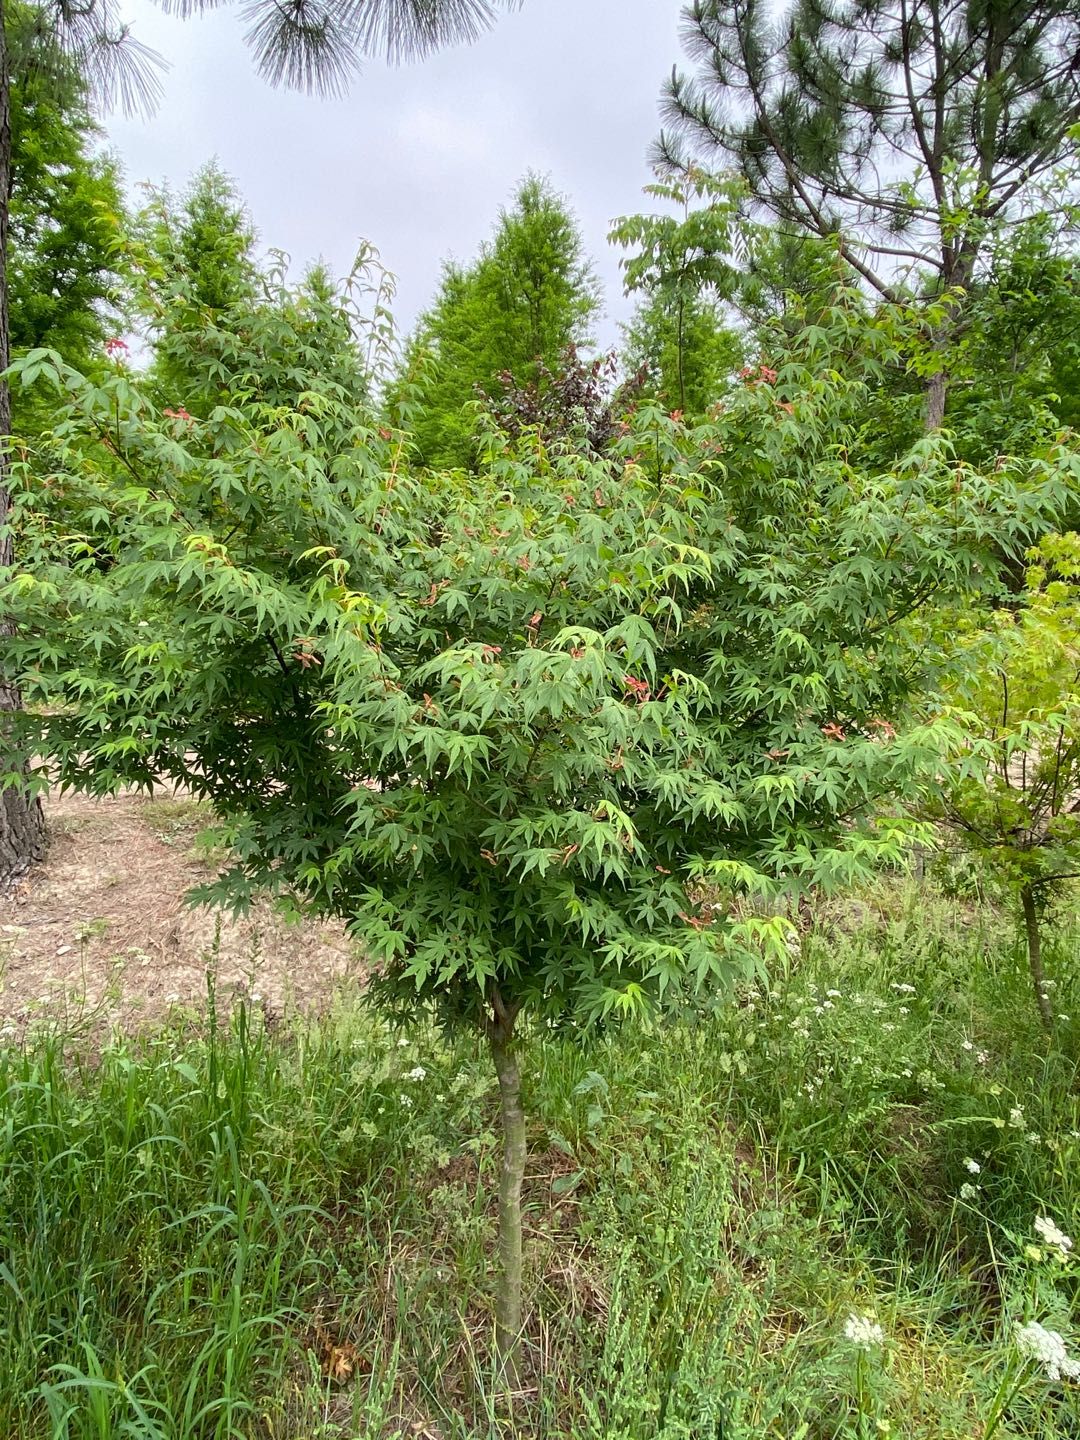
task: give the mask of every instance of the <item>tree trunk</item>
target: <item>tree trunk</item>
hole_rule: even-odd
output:
[[[679,406],[680,412],[685,413],[686,407],[685,384],[685,363],[684,348],[685,344],[684,323],[684,314],[685,298],[680,285],[677,313],[677,369],[679,396]]]
[[[488,1041],[500,1088],[503,1153],[499,1192],[498,1249],[500,1270],[495,1287],[495,1344],[497,1361],[504,1384],[509,1388],[516,1388],[518,1379],[518,1350],[522,1326],[522,1219],[521,1196],[526,1157],[526,1128],[520,1093],[520,1074],[513,1046],[514,1012],[509,1014],[498,1000],[495,1006],[496,1018],[488,1027]]]
[[[944,422],[947,387],[947,376],[943,370],[931,376],[927,387],[926,408],[926,431],[931,432],[940,428]]]
[[[1036,1001],[1042,1023],[1047,1030],[1052,1029],[1053,1017],[1047,992],[1041,952],[1041,938],[1033,888],[1025,884],[1021,891],[1021,896],[1025,925],[1029,967],[1035,993]]]
[[[33,861],[42,858],[45,846],[44,821],[40,801],[21,788],[0,791],[0,891],[24,873]],[[6,41],[4,0],[0,0],[0,374],[10,365],[10,333],[7,267],[12,145],[9,60]],[[0,379],[0,571],[14,563],[13,537],[6,532],[11,502],[7,486],[8,446],[11,434],[11,398],[7,382]],[[5,719],[21,707],[21,698],[16,680],[0,669],[0,747],[0,771],[10,771],[12,761],[5,742]],[[0,616],[0,667],[3,663],[4,639],[14,633],[11,623]]]
[[[972,285],[978,249],[977,243],[970,235],[959,247],[947,246],[943,253],[942,284],[948,298],[946,314],[932,338],[933,348],[944,353],[956,339],[963,326],[964,299],[957,299],[955,291],[963,291],[965,298]],[[930,376],[927,386],[925,419],[927,432],[931,432],[941,427],[944,422],[950,375],[943,363],[942,369]]]

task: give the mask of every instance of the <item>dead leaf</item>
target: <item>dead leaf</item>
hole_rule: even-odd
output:
[[[343,1383],[350,1379],[361,1359],[355,1346],[348,1342],[338,1345],[329,1345],[324,1352],[322,1363],[323,1374],[334,1383]]]

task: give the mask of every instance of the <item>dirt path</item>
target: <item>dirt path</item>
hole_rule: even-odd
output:
[[[186,890],[215,873],[194,846],[209,817],[206,809],[190,799],[126,794],[101,801],[79,796],[50,797],[47,808],[51,845],[48,857],[15,891],[0,898],[0,1037],[11,1037],[41,1019],[131,1027],[159,1017],[175,1004],[204,1006],[207,992],[206,968],[213,956],[219,996],[227,1003],[239,990],[259,999],[274,1013],[320,1004],[342,983],[361,974],[354,948],[339,926],[311,922],[288,926],[265,904],[243,921],[183,903]]]

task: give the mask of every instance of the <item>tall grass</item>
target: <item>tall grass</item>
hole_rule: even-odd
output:
[[[530,1321],[522,1392],[508,1399],[491,1378],[489,1284],[497,1146],[487,1061],[479,1047],[423,1033],[402,1038],[345,995],[318,1021],[281,1024],[242,1006],[229,1017],[175,1015],[167,1027],[82,1054],[72,1037],[46,1032],[0,1055],[0,1435],[15,1440],[299,1440],[351,1436],[571,1436],[586,1440],[833,1440],[889,1434],[935,1439],[1080,1437],[1075,1386],[1050,1381],[1015,1345],[1016,1325],[1034,1319],[1068,1337],[1080,1270],[1035,1235],[1034,1218],[1047,1215],[1072,1234],[1080,1225],[1080,1114],[1074,1021],[1059,1021],[1058,1047],[1048,1051],[1028,993],[1022,954],[1008,926],[986,909],[886,888],[836,912],[804,940],[788,971],[705,1018],[635,1032],[534,1034],[526,1052],[532,1155],[526,1188]],[[1059,1015],[1080,1014],[1072,934],[1050,958]],[[882,1344],[861,1349],[844,1335],[852,1313],[882,1328]]]

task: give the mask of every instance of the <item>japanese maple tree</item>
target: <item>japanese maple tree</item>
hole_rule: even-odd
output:
[[[96,384],[42,351],[20,362],[16,382],[53,387],[55,431],[11,470],[22,560],[0,582],[0,607],[18,620],[12,651],[30,703],[19,724],[48,781],[98,794],[165,781],[211,801],[221,818],[232,859],[210,894],[236,905],[265,890],[344,919],[371,960],[370,996],[404,1018],[429,1010],[486,1035],[500,1087],[504,1136],[495,1339],[502,1363],[512,1375],[522,1327],[521,1188],[526,1146],[519,1069],[523,1016],[621,1017],[633,1024],[668,1002],[713,1003],[785,942],[778,892],[848,881],[903,846],[903,821],[882,803],[912,793],[939,750],[932,726],[908,726],[909,706],[937,658],[909,621],[921,606],[986,585],[999,549],[1023,545],[1067,487],[1054,459],[985,476],[955,464],[940,438],[930,437],[888,474],[858,464],[865,384],[790,354],[748,375],[726,410],[691,428],[645,405],[609,449],[531,446],[489,433],[476,475],[411,472],[409,437],[338,380],[342,367],[309,344],[351,343],[319,310],[341,304],[324,290],[263,316],[282,333],[259,349],[288,368],[207,411],[157,410],[122,363]]]

